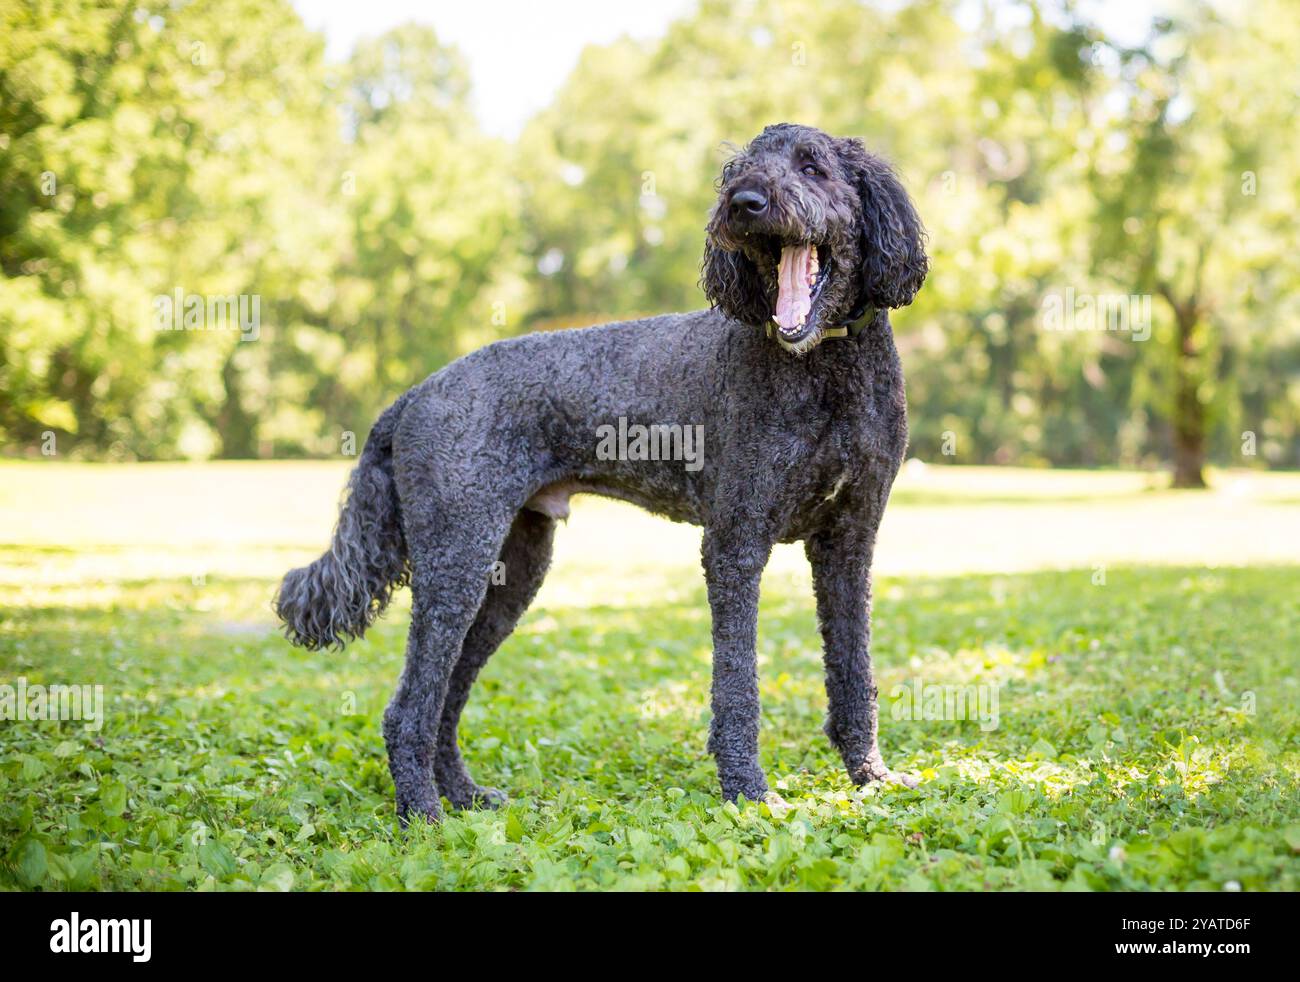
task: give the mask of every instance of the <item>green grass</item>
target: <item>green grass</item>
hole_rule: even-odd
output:
[[[874,635],[886,759],[923,777],[919,788],[853,788],[820,730],[825,704],[806,568],[796,550],[781,549],[765,582],[760,628],[763,765],[791,810],[720,804],[707,752],[709,623],[696,557],[698,535],[602,502],[584,502],[560,537],[556,568],[539,603],[483,673],[461,727],[471,771],[513,797],[499,813],[450,813],[441,826],[397,833],[379,721],[402,660],[405,604],[345,653],[303,653],[278,639],[266,605],[278,572],[322,544],[343,472],[337,465],[111,466],[0,465],[0,682],[103,684],[108,719],[97,733],[78,722],[0,722],[0,887],[27,889],[1199,889],[1300,890],[1300,567],[1275,562],[1297,526],[1297,478],[1220,475],[1220,492],[1193,496],[1149,490],[1144,476],[937,469],[905,476],[882,537]],[[917,677],[928,683],[999,684],[999,723],[894,719],[891,692]]]

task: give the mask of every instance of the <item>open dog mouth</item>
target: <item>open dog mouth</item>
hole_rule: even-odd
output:
[[[789,344],[795,344],[808,338],[818,327],[818,313],[815,309],[817,300],[831,275],[832,264],[826,247],[807,242],[788,244],[773,241],[773,252],[780,248],[776,266],[777,294],[773,317],[781,340]]]

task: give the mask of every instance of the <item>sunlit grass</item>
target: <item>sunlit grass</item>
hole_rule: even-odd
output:
[[[1254,490],[1194,495],[1146,489],[1147,475],[934,469],[906,473],[881,539],[874,636],[884,752],[893,764],[923,776],[919,789],[852,787],[820,729],[826,702],[806,565],[798,548],[782,548],[765,580],[759,640],[764,766],[793,811],[720,805],[707,751],[710,626],[699,572],[698,533],[606,502],[584,501],[560,535],[556,567],[537,605],[483,674],[462,725],[467,757],[479,778],[512,794],[505,812],[450,815],[441,828],[396,835],[379,721],[403,657],[406,597],[366,640],[340,653],[292,650],[278,635],[267,604],[279,573],[323,547],[346,468],[338,465],[86,466],[0,465],[0,682],[103,684],[108,720],[97,733],[78,723],[0,722],[0,884],[28,888],[280,889],[411,888],[1300,889],[1300,567],[1274,562],[1298,541],[1295,476],[1237,475]],[[900,718],[897,695],[918,678],[923,684],[998,686],[998,723]],[[212,511],[188,518],[173,497]]]

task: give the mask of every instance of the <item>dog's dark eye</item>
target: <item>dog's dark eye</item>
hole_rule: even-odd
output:
[[[809,163],[804,165],[801,169],[801,173],[810,177],[820,177],[824,176],[823,172],[814,164]]]

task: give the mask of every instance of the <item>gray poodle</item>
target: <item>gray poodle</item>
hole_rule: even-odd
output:
[[[877,746],[877,696],[869,657],[870,571],[876,532],[907,441],[904,383],[886,309],[909,305],[927,273],[924,233],[913,206],[889,166],[853,139],[837,139],[811,127],[772,125],[724,165],[702,264],[702,285],[712,308],[576,330],[531,334],[491,344],[443,368],[401,396],[377,420],[352,475],[329,552],[285,576],[275,604],[291,641],[315,649],[362,636],[401,585],[412,587],[413,607],[404,671],[383,720],[399,818],[440,816],[440,793],[456,807],[495,806],[505,796],[472,780],[458,748],[458,722],[475,678],[532,601],[549,566],[554,530],[575,493],[603,494],[700,527],[713,639],[712,720],[709,743],[725,798],[764,799],[769,791],[757,754],[760,711],[756,661],[756,629],[760,578],[775,543],[802,540],[812,567],[829,702],[825,730],[857,784],[886,779],[915,783],[888,769]]]

